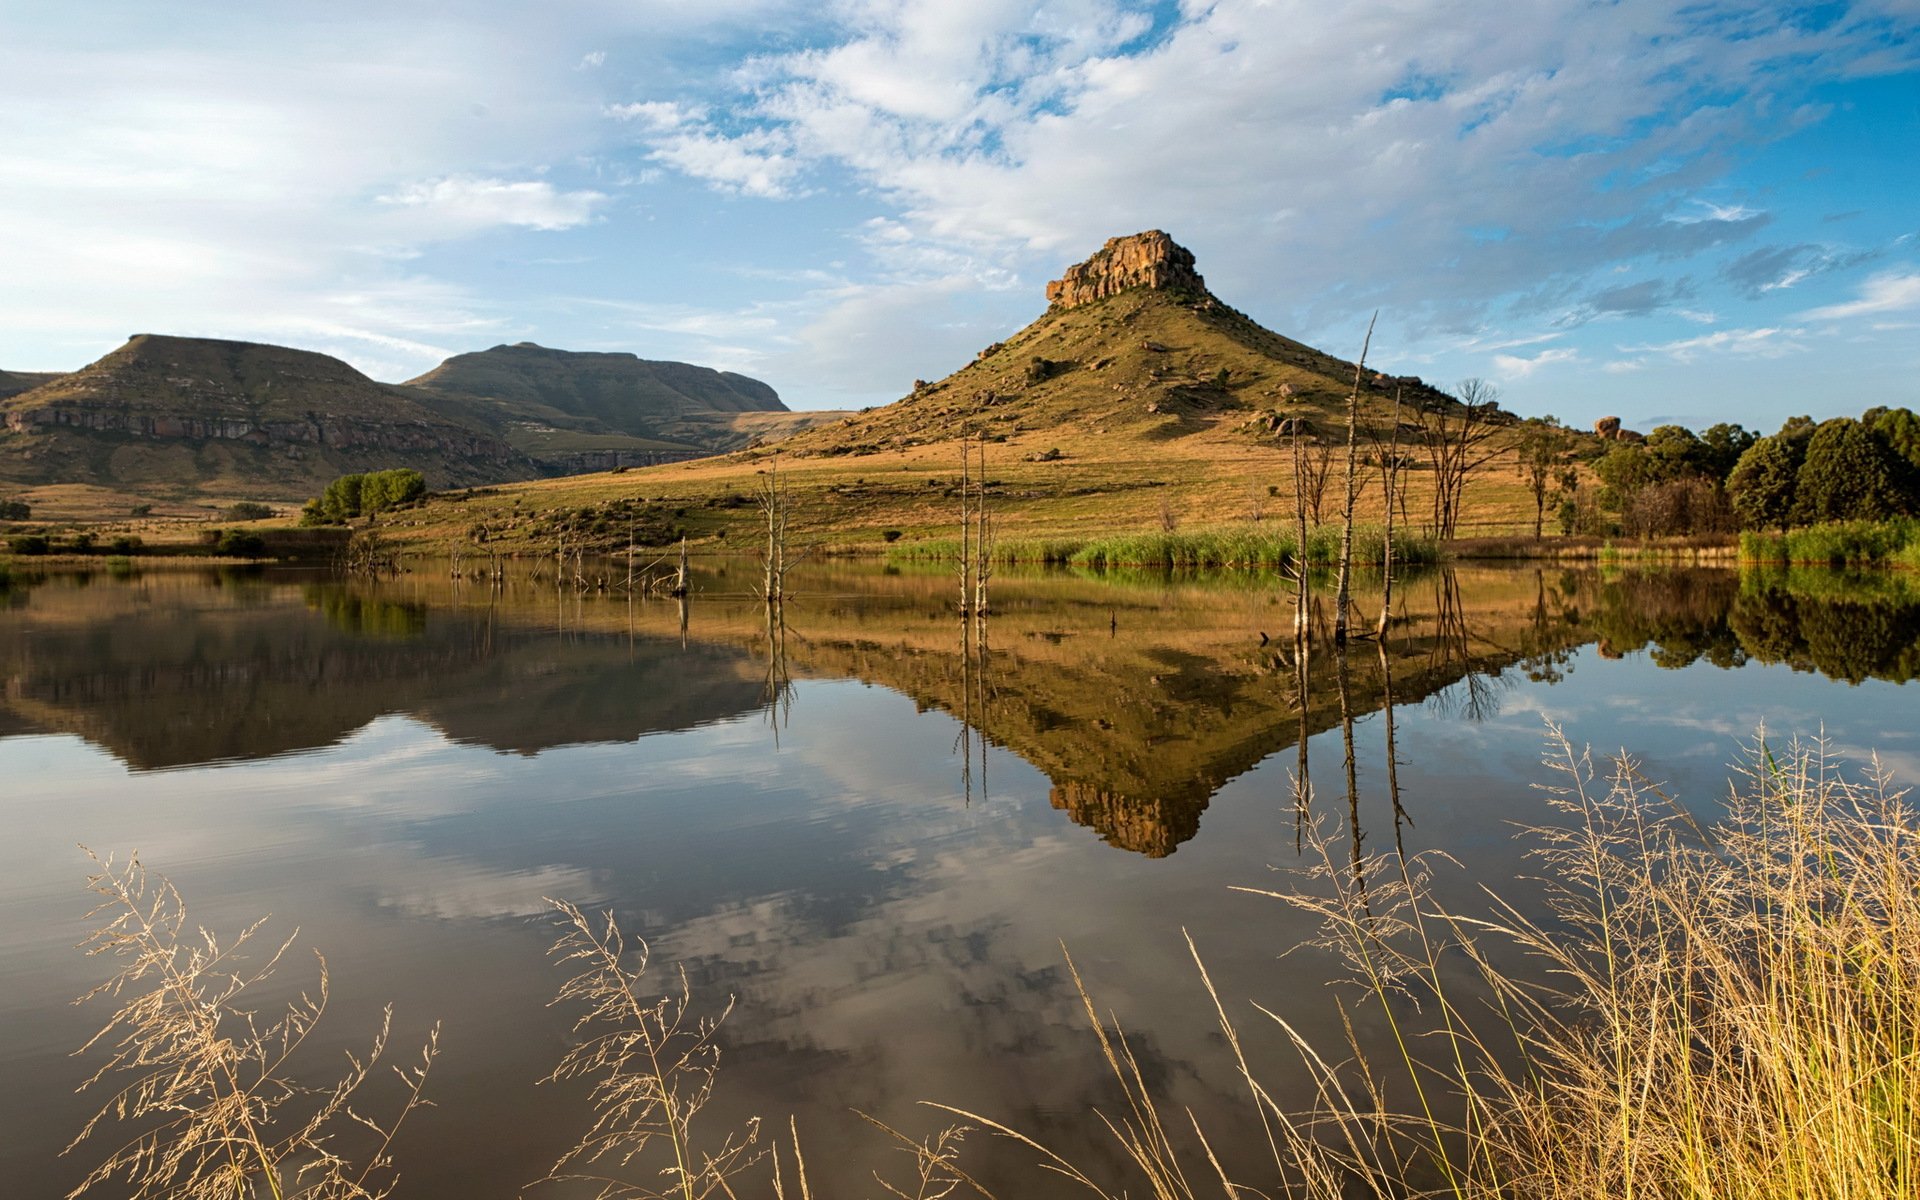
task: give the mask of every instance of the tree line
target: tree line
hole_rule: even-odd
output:
[[[1517,443],[1520,471],[1535,501],[1535,535],[1540,536],[1550,508],[1562,533],[1646,537],[1792,528],[1830,521],[1881,520],[1920,514],[1920,418],[1905,408],[1875,407],[1856,418],[1843,417],[1817,422],[1806,416],[1790,417],[1775,434],[1765,436],[1734,423],[1719,423],[1699,433],[1675,424],[1657,426],[1642,439],[1614,440],[1590,460],[1596,486],[1580,474],[1576,438],[1550,417],[1523,422]]]

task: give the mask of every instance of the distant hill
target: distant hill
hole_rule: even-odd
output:
[[[112,353],[72,374],[0,372],[0,482],[23,486],[78,482],[118,488],[299,499],[341,473],[406,466],[420,470],[438,488],[687,460],[780,437],[844,414],[790,413],[770,386],[745,376],[684,363],[645,361],[630,354],[575,353],[521,344],[456,356],[408,385],[379,384],[340,360],[309,351],[244,342],[140,334]]]
[[[1099,437],[1105,444],[1138,443],[1148,452],[1156,444],[1197,434],[1274,443],[1295,419],[1316,435],[1342,410],[1355,381],[1355,364],[1271,331],[1211,295],[1195,268],[1193,256],[1163,232],[1155,230],[1114,239],[1047,287],[1048,311],[1019,332],[980,351],[974,361],[937,382],[917,382],[907,397],[831,427],[804,433],[781,446],[786,453],[835,455],[881,453],[971,435],[995,438],[1055,432],[1069,451],[1076,437]],[[1378,420],[1397,388],[1408,407],[1449,403],[1444,395],[1416,377],[1388,377],[1369,369],[1364,379],[1370,419]]]
[[[0,369],[0,400],[13,396],[50,382],[60,377],[59,372],[11,372]]]
[[[480,424],[438,413],[407,390],[374,382],[344,362],[313,352],[242,342],[142,334],[88,366],[0,400],[0,478],[17,484],[72,483],[300,498],[341,473],[401,466],[419,468],[435,487],[528,477],[542,473],[531,460]]]
[[[474,419],[487,421],[514,445],[544,460],[570,454],[603,456],[629,449],[639,461],[604,465],[632,465],[674,457],[690,457],[738,448],[758,436],[772,437],[823,419],[816,414],[791,414],[772,387],[748,376],[680,362],[643,360],[630,353],[571,352],[524,342],[456,356],[405,385],[440,397]]]

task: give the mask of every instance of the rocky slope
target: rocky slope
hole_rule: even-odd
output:
[[[0,478],[17,483],[95,483],[126,487],[186,489],[298,499],[341,473],[406,465],[420,469],[436,487],[534,476],[541,472],[527,457],[481,425],[436,412],[405,390],[377,383],[337,359],[306,351],[250,343],[142,334],[85,368],[0,400]]]
[[[897,450],[969,434],[995,441],[1056,431],[1070,453],[1073,438],[1105,434],[1154,444],[1199,433],[1234,434],[1271,445],[1297,421],[1315,435],[1342,409],[1355,381],[1355,364],[1266,329],[1209,293],[1190,253],[1161,230],[1112,240],[1047,286],[1048,311],[1018,333],[979,352],[974,361],[938,382],[918,381],[904,399],[836,426],[800,435],[785,446],[797,453],[840,455]],[[1417,378],[1387,376],[1369,368],[1362,380],[1371,420],[1379,420],[1397,391],[1408,406],[1449,403],[1444,395]]]

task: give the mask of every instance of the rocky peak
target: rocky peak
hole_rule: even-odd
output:
[[[1163,231],[1151,230],[1133,235],[1110,239],[1090,259],[1068,268],[1061,279],[1049,283],[1045,292],[1050,305],[1069,309],[1137,287],[1205,292],[1204,280],[1196,273],[1194,256]]]

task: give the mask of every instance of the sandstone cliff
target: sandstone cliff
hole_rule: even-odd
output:
[[[1060,308],[1073,308],[1138,287],[1190,293],[1197,297],[1206,295],[1205,283],[1195,269],[1194,255],[1161,230],[1150,230],[1138,234],[1110,239],[1090,259],[1068,268],[1061,279],[1048,283],[1045,294],[1049,303]]]

